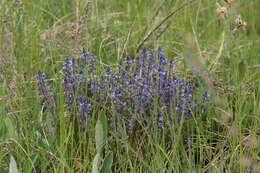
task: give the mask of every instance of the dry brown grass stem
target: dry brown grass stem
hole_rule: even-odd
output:
[[[196,1],[197,0],[188,0],[188,1],[184,3],[178,8],[174,10],[168,15],[159,22],[160,23],[156,25],[144,38],[138,45],[136,51],[137,53],[143,45],[151,36],[154,32],[158,29],[168,20],[174,15],[180,11],[185,8],[190,4]]]
[[[154,21],[159,14],[162,9],[163,6],[166,1],[167,0],[164,0],[164,2],[163,0],[157,9],[151,20],[152,21]],[[147,24],[144,29],[143,33],[144,35],[149,27],[149,25]]]

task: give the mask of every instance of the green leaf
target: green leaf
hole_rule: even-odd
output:
[[[101,113],[99,118],[102,124],[102,126],[104,134],[104,142],[106,142],[106,140],[108,133],[108,124],[106,115],[103,113]]]
[[[94,158],[92,165],[92,171],[90,172],[95,173],[99,173],[98,167],[100,159],[100,153],[97,153]]]
[[[113,161],[113,153],[111,152],[109,152],[106,157],[104,161],[103,165],[100,172],[103,173],[111,173],[112,172],[111,169]]]
[[[95,140],[97,153],[101,153],[103,148],[104,142],[104,129],[101,119],[99,118],[96,125],[95,130]]]
[[[99,118],[96,124],[95,131],[95,140],[97,153],[93,161],[92,168],[92,173],[99,173],[99,172],[98,168],[101,157],[101,154],[105,144],[108,131],[108,125],[106,115],[103,113],[102,112],[99,116]]]
[[[17,164],[15,160],[11,155],[11,158],[9,166],[9,173],[18,173],[18,171]]]

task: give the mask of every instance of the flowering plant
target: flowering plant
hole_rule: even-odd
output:
[[[114,68],[104,65],[102,67],[97,58],[83,49],[82,57],[76,58],[69,57],[64,60],[62,67],[62,91],[65,100],[67,113],[72,116],[76,114],[80,121],[82,127],[86,127],[89,120],[93,118],[93,114],[101,109],[106,111],[111,129],[116,129],[117,122],[131,131],[134,121],[143,122],[147,124],[155,122],[159,128],[163,128],[167,120],[173,121],[180,120],[183,116],[188,117],[197,113],[203,113],[205,110],[205,103],[208,99],[208,92],[202,92],[198,81],[194,75],[190,74],[184,78],[177,77],[174,60],[167,60],[161,48],[159,48],[155,51],[148,51],[145,47],[135,59],[128,56],[118,62]],[[45,81],[46,77],[42,71],[38,71],[38,86],[42,100],[45,106],[51,103],[55,106],[55,94],[50,94],[51,92],[48,88]]]

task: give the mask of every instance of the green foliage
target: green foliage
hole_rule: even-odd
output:
[[[95,137],[96,149],[98,153],[101,153],[103,149],[106,142],[108,128],[107,130],[107,126],[108,127],[107,123],[107,119],[105,114],[101,113],[96,125],[95,132]]]
[[[228,17],[224,18],[216,13],[216,1],[222,6],[226,6],[225,1],[219,0],[197,0],[170,18],[157,30],[153,33],[145,43],[146,47],[153,48],[159,46],[163,47],[167,57],[175,57],[177,70],[186,70],[193,65],[199,68],[200,85],[211,88],[217,101],[209,105],[206,115],[202,116],[193,116],[187,120],[173,122],[169,128],[159,131],[155,129],[147,130],[138,120],[133,128],[136,132],[134,136],[128,136],[125,127],[115,125],[119,132],[115,134],[107,134],[111,127],[107,122],[107,115],[100,113],[89,120],[87,128],[75,127],[77,121],[66,114],[61,91],[61,84],[56,82],[60,75],[61,63],[66,56],[72,56],[79,52],[84,47],[100,57],[101,64],[113,66],[118,59],[127,54],[134,55],[138,45],[152,29],[158,25],[170,12],[180,7],[184,0],[94,0],[90,1],[82,0],[73,1],[63,0],[58,1],[48,0],[0,0],[0,161],[0,172],[15,172],[18,166],[20,172],[155,172],[225,172],[259,172],[259,142],[260,88],[259,54],[260,32],[259,28],[260,18],[260,5],[259,0],[239,0],[233,1],[231,8],[227,7]],[[35,75],[38,69],[44,70],[47,76],[55,76],[48,81],[57,89],[57,105],[51,113],[43,107],[38,96]],[[247,24],[244,28],[233,29],[235,19],[238,13]],[[96,104],[95,110],[106,109],[105,105]],[[113,109],[105,111],[114,114]],[[166,120],[172,123],[171,119]]]
[[[102,158],[102,152],[104,149],[104,147],[107,142],[107,137],[108,127],[106,115],[103,113],[101,113],[97,122],[95,129],[95,136],[96,152],[97,152],[94,158],[92,165],[92,173],[99,173],[99,172],[103,173],[107,173],[111,172],[111,168],[113,160],[113,153],[111,152],[109,152],[105,158],[103,163],[101,169],[99,169],[100,162]]]
[[[111,152],[109,152],[105,158],[104,161],[103,165],[100,171],[102,173],[112,173],[111,169],[113,161],[113,153]]]

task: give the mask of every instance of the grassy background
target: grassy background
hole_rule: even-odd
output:
[[[38,96],[34,77],[38,69],[43,69],[49,77],[59,75],[61,61],[67,56],[79,55],[83,47],[97,55],[105,63],[112,64],[125,54],[134,55],[138,45],[149,31],[153,29],[160,21],[172,11],[181,6],[184,0],[70,0],[0,0],[0,6],[0,142],[0,172],[6,172],[9,166],[10,156],[14,157],[21,172],[48,172],[73,172],[86,170],[90,172],[95,153],[93,134],[79,140],[78,145],[85,150],[79,150],[75,146],[68,149],[64,142],[71,136],[64,129],[68,127],[64,124],[63,135],[57,136],[45,128],[51,121],[51,117],[43,114]],[[159,45],[163,48],[169,58],[175,57],[182,67],[183,61],[183,53],[187,50],[202,58],[208,68],[216,58],[220,58],[210,73],[223,104],[214,107],[209,116],[207,123],[199,122],[193,127],[196,134],[186,148],[180,143],[181,133],[181,126],[171,130],[172,135],[176,137],[174,148],[169,151],[161,136],[153,136],[148,139],[141,139],[141,143],[149,152],[144,156],[137,149],[132,147],[128,140],[119,135],[115,146],[107,146],[106,149],[113,151],[115,160],[113,167],[114,172],[186,172],[207,172],[238,172],[259,171],[259,163],[260,151],[259,147],[260,109],[260,73],[259,69],[260,59],[260,4],[258,0],[235,0],[226,20],[222,18],[216,13],[216,3],[224,4],[223,0],[197,0],[171,18],[161,27],[145,42],[145,46],[153,48]],[[231,27],[238,13],[247,24],[246,29],[240,29],[232,35]],[[57,112],[62,123],[62,105]]]

